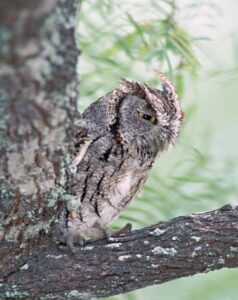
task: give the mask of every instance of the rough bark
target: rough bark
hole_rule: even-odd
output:
[[[66,173],[67,157],[64,148],[67,143],[67,135],[72,119],[76,113],[76,101],[77,97],[76,88],[77,83],[76,66],[79,52],[75,43],[75,28],[77,8],[80,0],[47,0],[41,1],[11,0],[9,1],[1,1],[0,6],[0,134],[0,267],[0,278],[2,278],[18,265],[17,261],[18,253],[29,253],[33,247],[37,247],[42,237],[49,232],[50,225],[57,216],[58,208],[64,200],[64,189],[67,179]]]
[[[94,297],[100,297],[114,295],[179,278],[207,272],[225,267],[232,268],[238,266],[238,208],[227,205],[219,210],[177,218],[166,222],[161,222],[155,225],[115,238],[111,238],[109,242],[103,241],[87,245],[84,250],[78,247],[78,254],[74,256],[66,249],[60,249],[47,238],[44,243],[32,248],[30,252],[19,253],[15,260],[16,264],[8,272],[4,272],[4,276],[0,291],[0,297],[8,295],[12,298],[41,299],[90,299]]]
[[[76,115],[77,85],[76,67],[78,52],[75,42],[75,17],[80,0],[44,0],[40,1],[4,0],[0,4],[0,140],[0,299],[89,299],[94,296],[100,297],[118,294],[181,277],[226,267],[238,267],[238,207],[227,206],[217,211],[183,217],[166,222],[162,222],[150,227],[113,239],[109,242],[103,241],[88,245],[84,251],[78,247],[78,255],[74,256],[66,249],[61,249],[53,240],[52,226],[57,218],[61,206],[64,201],[67,182],[67,148],[70,124]]]

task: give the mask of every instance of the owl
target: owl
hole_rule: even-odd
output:
[[[108,224],[128,205],[142,187],[156,158],[173,144],[180,130],[183,117],[178,98],[173,85],[164,75],[157,71],[157,75],[162,83],[162,91],[139,82],[127,79],[122,79],[118,87],[89,106],[75,123],[72,135],[72,163],[74,167],[74,172],[71,176],[67,192],[69,196],[66,206],[66,213],[59,223],[60,233],[64,242],[75,252],[74,243],[82,245],[88,240],[97,240],[131,230],[131,224],[127,224],[124,228],[116,232],[109,228]]]

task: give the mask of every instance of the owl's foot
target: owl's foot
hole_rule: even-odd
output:
[[[114,233],[117,235],[125,233],[131,232],[132,228],[132,224],[131,223],[127,223],[124,227]]]
[[[120,235],[121,234],[127,233],[131,231],[132,229],[132,225],[131,223],[127,223],[124,227],[118,230],[114,230],[110,228],[106,228],[105,230],[105,234],[107,239],[110,240],[111,237],[116,237]]]
[[[77,244],[84,248],[85,244],[85,239],[81,236],[80,232],[79,227],[80,224],[78,219],[76,218],[77,217],[73,218],[72,217],[67,220],[60,220],[57,226],[57,230],[55,235],[55,239],[59,242],[60,249],[66,249],[62,247],[62,244],[66,245],[70,250],[73,254],[76,254],[78,250],[73,244]]]
[[[74,245],[76,241],[80,246],[81,247],[85,248],[84,247],[86,243],[86,241],[77,234],[76,236],[75,233],[71,233],[70,231],[66,234],[65,238],[65,242],[68,247],[73,254],[77,254],[78,250]]]

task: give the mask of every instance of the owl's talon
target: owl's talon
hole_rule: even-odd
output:
[[[127,223],[126,225],[119,230],[114,232],[113,235],[114,236],[118,236],[118,235],[130,232],[132,229],[132,225],[131,223]]]
[[[105,235],[107,239],[107,241],[110,241],[110,238],[119,236],[120,234],[124,234],[130,232],[132,229],[132,225],[131,223],[127,223],[124,227],[118,230],[115,230],[117,231],[110,229],[112,228],[107,228],[105,231]]]
[[[132,228],[132,224],[131,223],[127,223],[120,231],[119,233],[127,233],[131,232]]]

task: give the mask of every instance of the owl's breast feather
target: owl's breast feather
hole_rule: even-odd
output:
[[[123,175],[125,176],[121,176],[121,177],[118,181],[115,187],[114,195],[113,195],[111,200],[110,201],[112,205],[120,209],[124,199],[130,194],[130,192],[132,184],[132,179],[133,173],[134,172],[130,171],[127,173]]]

